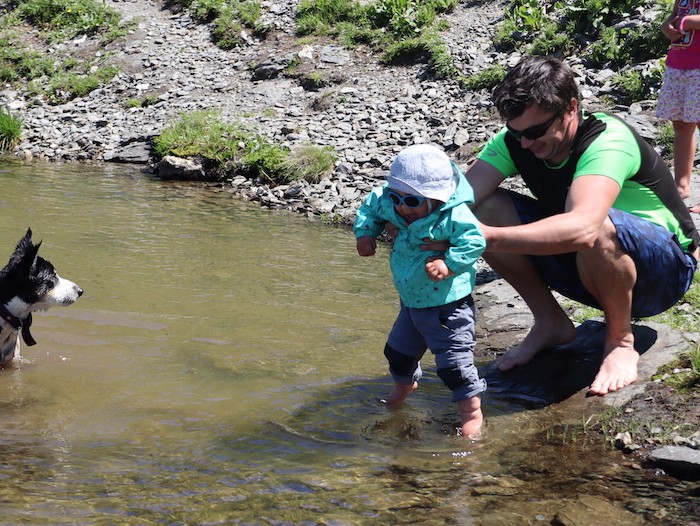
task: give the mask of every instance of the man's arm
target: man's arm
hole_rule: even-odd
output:
[[[608,177],[599,175],[584,175],[575,179],[570,188],[564,213],[553,216],[528,224],[515,226],[493,227],[482,224],[482,230],[487,241],[487,251],[514,253],[533,255],[548,255],[573,252],[592,247],[607,216],[620,191],[619,183]]]
[[[467,180],[473,189],[475,202],[472,208],[476,208],[481,202],[495,191],[503,181],[504,177],[498,169],[484,161],[477,159],[469,168],[465,174]]]

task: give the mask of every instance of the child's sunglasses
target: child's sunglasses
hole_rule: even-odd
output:
[[[426,198],[422,196],[412,195],[408,195],[402,196],[397,193],[393,191],[389,191],[388,195],[395,207],[402,205],[406,206],[410,208],[416,208],[421,206],[426,199]]]
[[[517,131],[513,129],[506,123],[506,127],[508,131],[516,140],[520,141],[522,137],[524,137],[529,140],[534,140],[543,136],[554,122],[561,114],[556,113],[550,118],[546,122],[529,127],[521,131]]]

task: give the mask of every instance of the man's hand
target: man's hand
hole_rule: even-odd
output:
[[[369,236],[364,236],[357,238],[356,243],[357,252],[361,256],[371,256],[375,254],[376,250],[376,238]]]
[[[425,268],[427,274],[429,278],[433,281],[439,281],[455,274],[448,268],[443,259],[436,257],[432,257],[427,260]]]

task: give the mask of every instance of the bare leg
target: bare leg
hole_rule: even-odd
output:
[[[589,393],[600,395],[616,391],[634,382],[637,378],[637,364],[640,357],[634,347],[634,339],[631,326],[631,313],[632,291],[637,278],[636,268],[631,258],[620,249],[612,222],[606,218],[596,245],[590,250],[579,252],[577,262],[582,281],[586,287],[602,306],[606,321],[606,331],[603,358],[599,371],[589,389]]]
[[[695,136],[696,124],[679,121],[673,121],[674,133],[674,162],[675,182],[681,198],[685,198],[690,197],[691,191],[690,183],[696,147],[695,142]]]
[[[494,270],[516,289],[531,310],[534,318],[533,327],[521,343],[507,351],[497,362],[497,367],[501,370],[508,370],[518,365],[528,363],[537,353],[546,348],[571,341],[576,334],[573,324],[560,306],[528,257],[516,254],[491,252],[484,252],[484,258]],[[497,191],[476,210],[476,215],[483,223],[495,226],[508,226],[520,224],[520,220],[509,196],[502,192]]]
[[[471,398],[459,401],[458,404],[461,420],[460,435],[466,438],[477,438],[481,433],[481,429],[483,422],[483,414],[481,410],[481,400],[479,396],[475,396]]]
[[[396,383],[394,389],[387,398],[386,401],[387,407],[392,410],[398,409],[409,395],[418,388],[418,382],[414,382],[411,384],[402,384]]]

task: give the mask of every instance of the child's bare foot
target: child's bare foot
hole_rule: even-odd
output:
[[[395,388],[385,401],[389,409],[393,410],[399,408],[409,395],[418,388],[418,382],[414,382],[411,384],[395,384]]]
[[[483,416],[479,410],[480,416],[462,424],[458,431],[459,436],[463,437],[467,439],[477,439],[481,437],[481,430],[483,422]]]
[[[481,434],[481,430],[483,422],[483,414],[481,410],[481,403],[479,395],[468,399],[459,401],[458,406],[461,418],[461,425],[459,429],[460,436],[469,439],[477,439]]]

